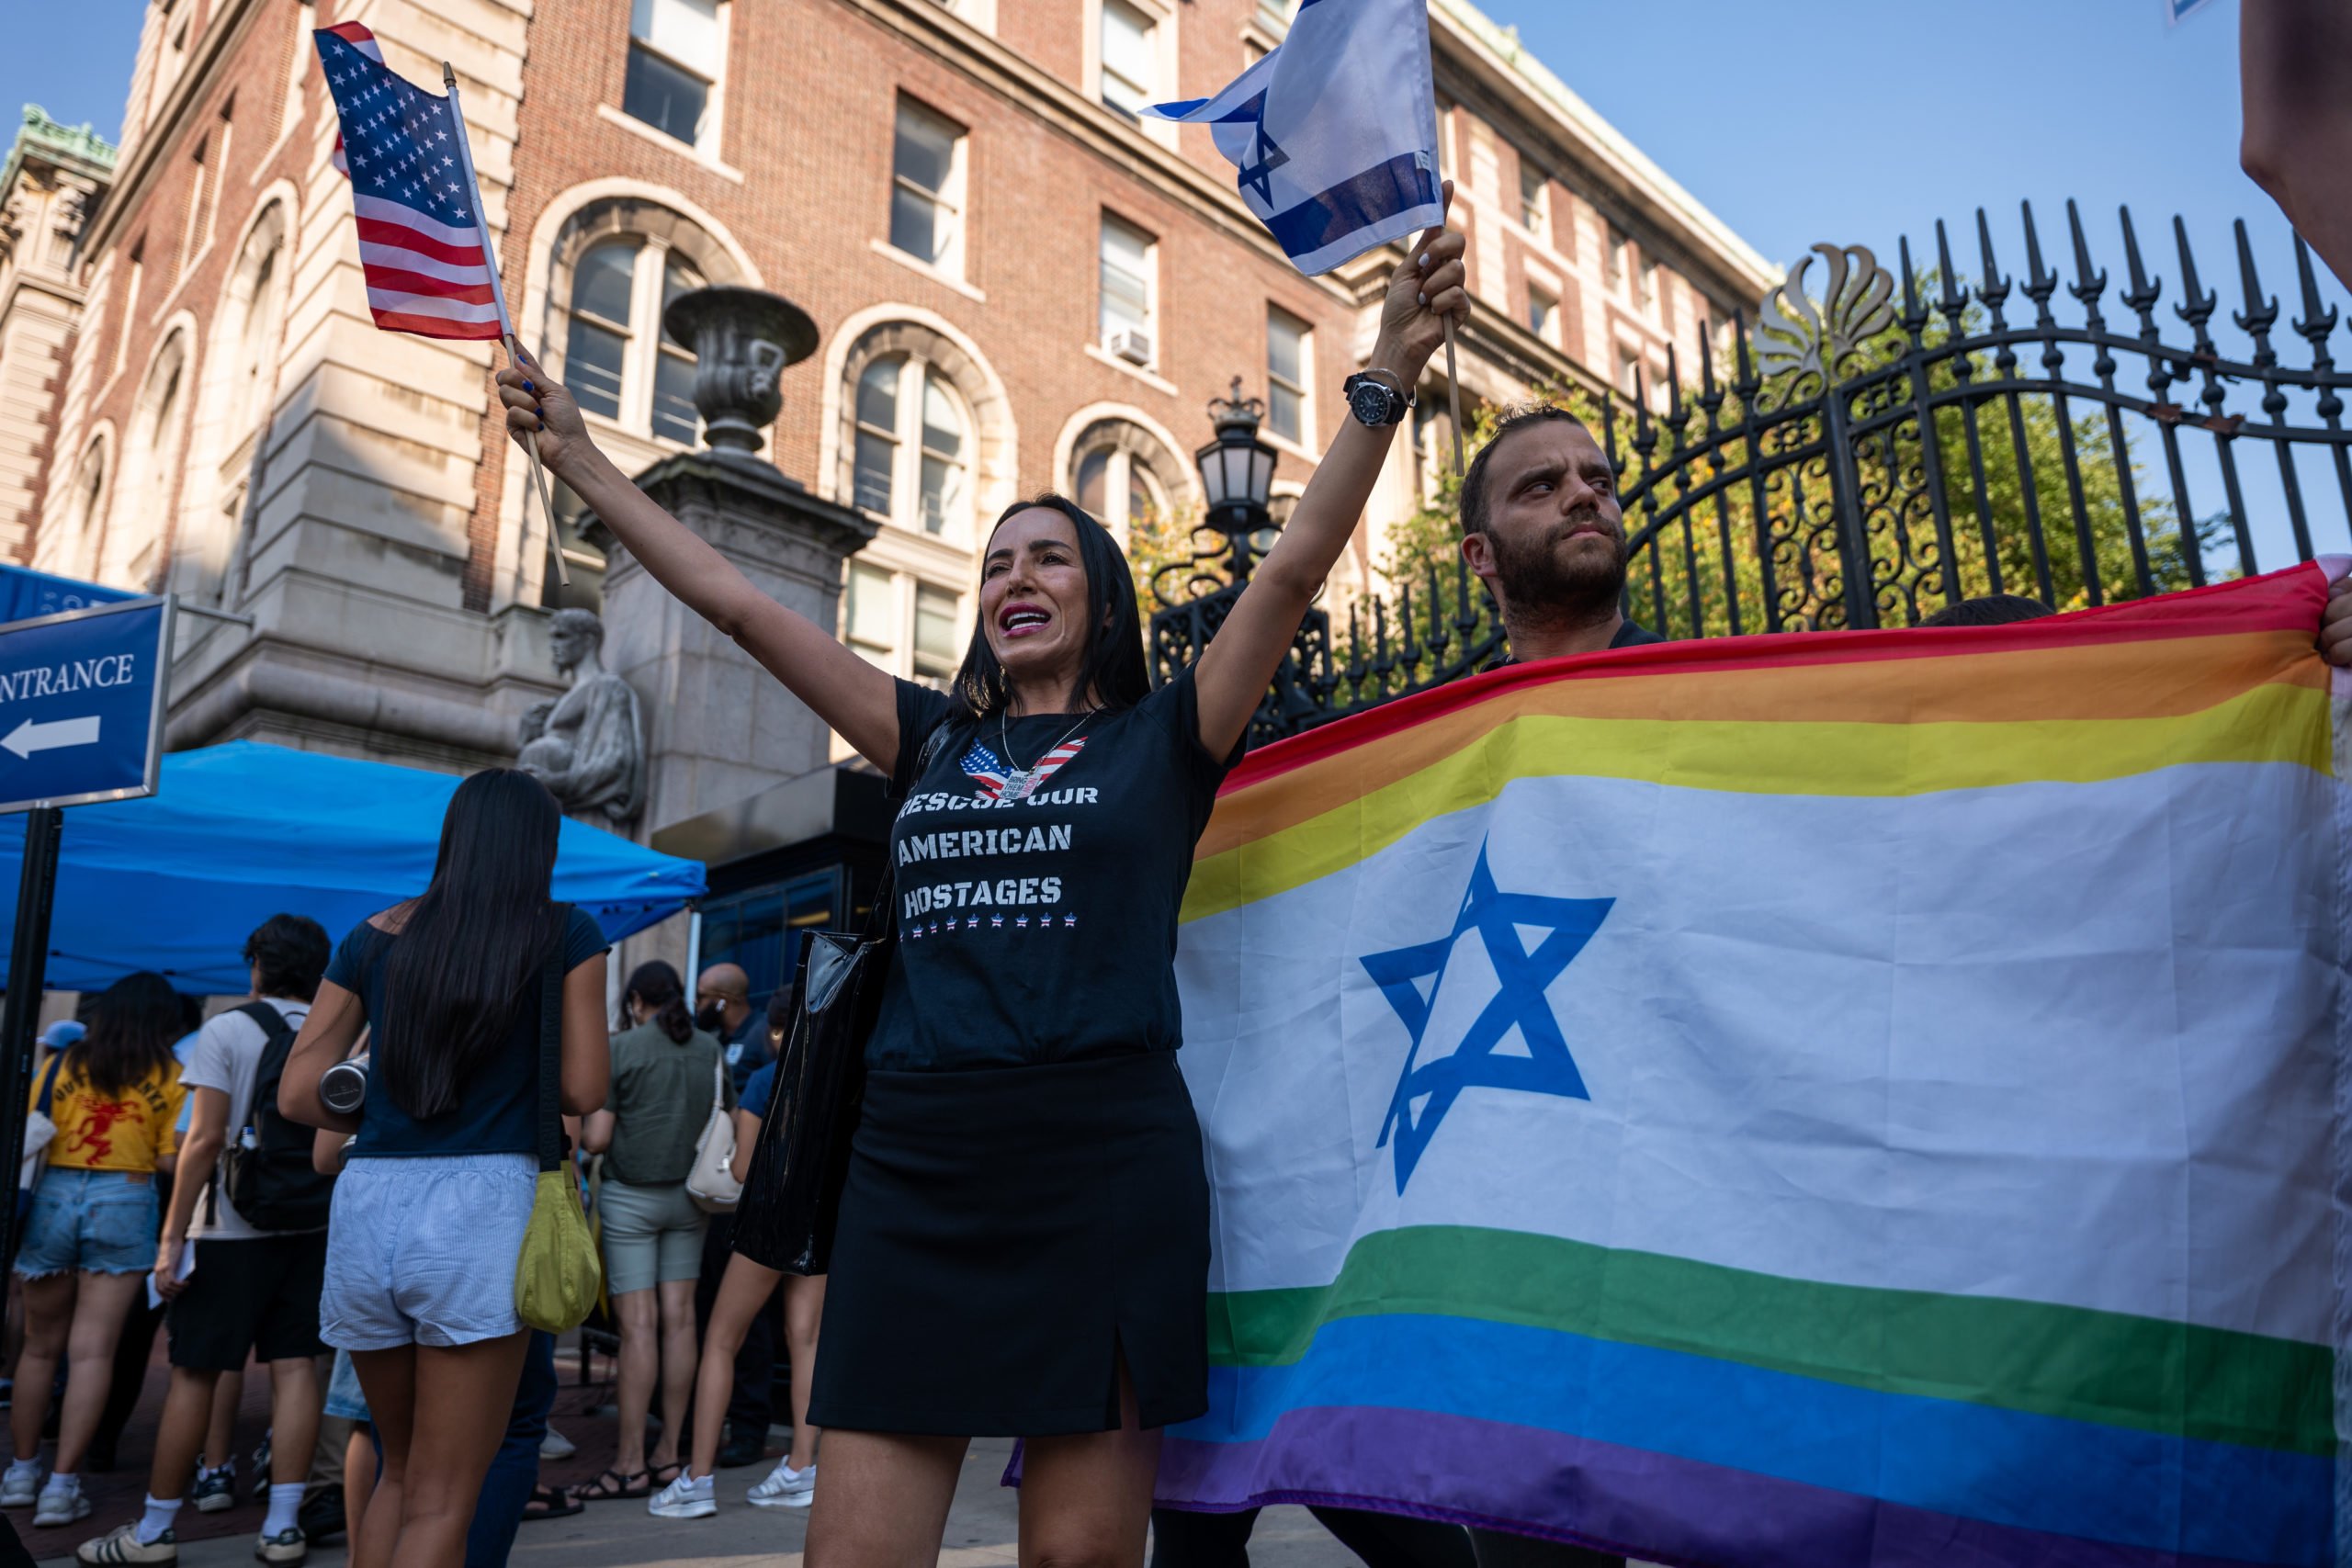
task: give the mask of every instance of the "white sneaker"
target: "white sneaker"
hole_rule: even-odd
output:
[[[12,1462],[0,1479],[0,1508],[30,1506],[35,1504],[42,1488],[44,1477],[38,1461],[22,1464]]]
[[[538,1450],[541,1458],[545,1460],[560,1460],[571,1457],[576,1452],[576,1445],[550,1426],[544,1436]]]
[[[697,1478],[682,1470],[677,1477],[649,1501],[647,1511],[657,1517],[688,1519],[711,1517],[716,1514],[715,1476],[707,1475]]]
[[[36,1527],[52,1527],[73,1524],[89,1517],[94,1510],[92,1504],[77,1483],[59,1486],[53,1479],[40,1493],[33,1522]]]
[[[805,1508],[812,1505],[817,1465],[813,1462],[804,1471],[794,1471],[787,1458],[780,1461],[769,1476],[751,1490],[748,1499],[752,1505],[766,1507]]]
[[[98,1568],[125,1564],[175,1564],[177,1561],[175,1531],[167,1529],[153,1543],[141,1540],[137,1521],[122,1525],[105,1536],[83,1542],[76,1550],[76,1561]]]
[[[307,1555],[307,1539],[298,1527],[288,1527],[274,1536],[265,1532],[258,1536],[254,1555],[259,1562],[270,1564],[294,1564],[303,1562]]]

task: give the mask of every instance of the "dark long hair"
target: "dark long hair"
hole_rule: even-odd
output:
[[[461,782],[447,808],[433,881],[412,907],[387,964],[383,1018],[377,1021],[376,1056],[392,1101],[413,1118],[427,1119],[455,1109],[468,1082],[504,1043],[523,1005],[537,1000],[536,984],[562,931],[549,894],[561,815],[553,798],[540,783],[520,771],[501,769],[480,773]]]
[[[624,1008],[635,1001],[657,1010],[653,1021],[674,1044],[684,1044],[693,1036],[694,1021],[678,972],[665,961],[654,960],[639,964],[629,976],[624,994]]]
[[[1092,694],[1107,711],[1132,707],[1150,691],[1138,605],[1127,563],[1114,536],[1073,501],[1049,491],[1007,507],[991,525],[990,535],[1016,513],[1037,507],[1056,511],[1072,522],[1087,584],[1087,617],[1092,632],[1079,675],[1077,694],[1081,704]],[[970,645],[952,688],[973,719],[993,716],[1011,701],[1011,683],[986,637],[985,617],[977,617]]]
[[[173,1066],[172,1044],[186,1032],[184,1001],[163,976],[142,970],[114,982],[96,999],[84,1037],[67,1048],[59,1074],[81,1076],[95,1095],[109,1099],[121,1098],[145,1078]]]

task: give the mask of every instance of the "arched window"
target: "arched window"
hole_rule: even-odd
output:
[[[695,359],[686,348],[668,339],[661,327],[663,310],[680,293],[709,284],[740,282],[741,272],[724,245],[690,218],[646,200],[623,198],[594,202],[569,219],[558,238],[551,259],[548,340],[562,346],[560,372],[584,411],[612,422],[633,435],[689,446],[698,438],[701,419],[693,402]]]
[[[704,278],[680,257],[639,239],[621,239],[600,243],[585,252],[574,271],[571,316],[566,340],[566,374],[581,406],[636,430],[684,444],[692,444],[699,432],[699,415],[693,402],[694,356],[662,333],[662,312],[678,294],[703,286]]]
[[[173,334],[153,362],[133,410],[124,482],[110,506],[108,525],[101,531],[96,568],[99,581],[109,586],[142,586],[173,515],[183,435],[187,333]]]
[[[285,245],[286,208],[277,203],[250,231],[231,278],[227,301],[235,322],[223,399],[228,453],[265,419],[283,332],[291,278]]]
[[[1067,481],[1071,498],[1104,525],[1124,537],[1133,528],[1172,516],[1176,488],[1176,457],[1159,438],[1136,423],[1107,418],[1090,424],[1072,446],[1071,471]]]
[[[940,368],[910,353],[873,359],[858,376],[854,400],[856,431],[854,459],[855,504],[905,527],[961,542],[970,528],[972,442],[969,418],[956,389]]]
[[[108,468],[106,443],[102,436],[89,444],[74,479],[64,536],[69,553],[60,560],[41,564],[57,566],[67,576],[88,576],[94,569],[96,546],[95,535],[105,513]]]

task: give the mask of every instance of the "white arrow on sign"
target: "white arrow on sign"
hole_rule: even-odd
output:
[[[93,716],[40,723],[26,719],[6,737],[0,739],[0,747],[23,760],[37,751],[96,743],[100,737],[100,717]]]

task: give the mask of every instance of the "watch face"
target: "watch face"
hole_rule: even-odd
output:
[[[1352,414],[1358,421],[1368,425],[1379,425],[1390,422],[1392,395],[1387,388],[1377,382],[1366,380],[1358,382],[1349,394]]]

